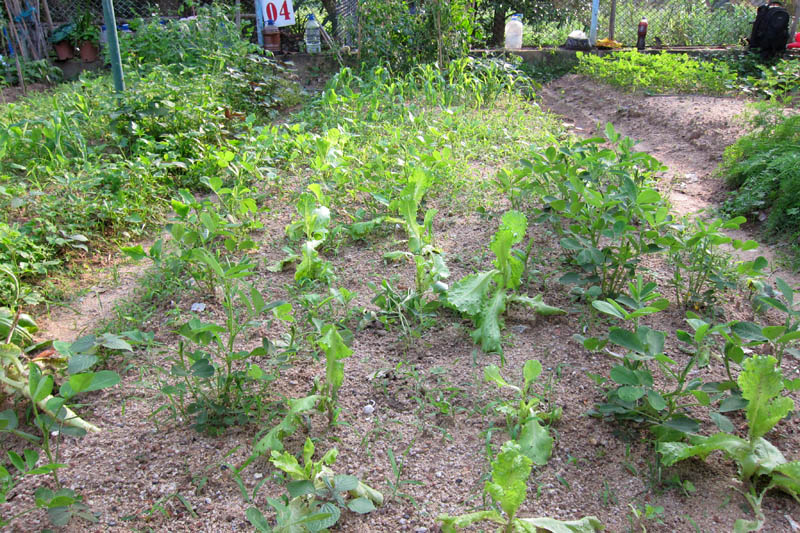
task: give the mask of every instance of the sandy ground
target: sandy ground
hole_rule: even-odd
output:
[[[468,337],[471,325],[446,312],[422,337],[406,343],[396,330],[387,330],[375,323],[356,332],[341,393],[342,423],[330,429],[319,414],[285,443],[290,452],[298,453],[307,434],[315,438],[318,454],[336,445],[340,454],[334,470],[355,475],[384,493],[388,503],[368,516],[344,515],[337,529],[349,532],[436,532],[438,513],[460,514],[482,507],[481,491],[488,468],[488,450],[495,452],[507,437],[504,420],[491,409],[493,402],[510,396],[483,382],[483,366],[500,362],[479,352]],[[251,531],[244,514],[255,491],[255,505],[267,512],[266,498],[285,493],[271,466],[262,458],[240,473],[244,496],[231,472],[247,458],[257,433],[272,425],[239,427],[218,438],[200,434],[161,407],[165,399],[157,392],[177,345],[176,327],[189,316],[192,303],[206,303],[201,320],[220,320],[221,308],[212,295],[190,290],[151,315],[139,328],[156,333],[156,346],[115,362],[124,375],[122,386],[89,396],[83,413],[104,431],[78,440],[68,438],[62,448],[64,484],[83,494],[98,523],[74,520],[64,531],[185,531],[200,532]],[[641,524],[631,523],[631,507],[663,506],[661,519],[646,522],[647,531],[732,531],[734,520],[748,515],[732,463],[716,453],[705,462],[689,461],[659,472],[654,451],[642,430],[591,418],[584,413],[601,397],[587,373],[606,374],[612,362],[605,356],[589,353],[570,339],[574,333],[600,333],[603,327],[570,302],[563,287],[551,278],[541,283],[545,301],[571,310],[567,316],[544,318],[513,308],[506,319],[505,376],[517,382],[525,359],[538,358],[545,368],[538,390],[564,409],[563,419],[552,428],[556,442],[550,463],[534,470],[521,516],[548,516],[565,519],[595,514],[611,532],[642,531]],[[597,123],[610,122],[670,167],[662,182],[681,214],[716,204],[724,192],[711,175],[725,146],[743,132],[736,118],[745,105],[741,100],[703,97],[635,97],[570,75],[546,87],[542,104],[564,117],[578,135],[591,135]],[[370,307],[371,293],[366,284],[397,275],[408,282],[414,279],[409,265],[385,265],[381,257],[401,235],[392,233],[349,244],[327,254],[339,276],[336,284],[357,292],[356,305]],[[455,280],[491,259],[482,255],[499,219],[454,212],[443,206],[434,228]],[[105,294],[114,297],[89,313],[90,320],[58,314],[50,323],[62,327],[43,333],[66,338],[91,329],[115,301],[130,298],[128,281],[118,290],[101,281],[84,300],[86,305]],[[308,394],[315,378],[324,375],[324,365],[301,354],[299,362],[285,369],[266,399]],[[256,283],[267,300],[286,298],[293,272],[268,272],[266,265],[281,257],[280,247],[264,244]],[[772,493],[763,500],[767,521],[764,532],[790,531],[800,518],[800,506],[784,495]],[[794,459],[800,449],[800,423],[796,417],[779,423],[769,439]],[[293,213],[277,201],[265,235],[277,245]],[[649,320],[651,327],[670,331],[686,327],[681,310],[672,309]],[[533,228],[541,265],[555,264],[556,246],[543,231]],[[2,511],[23,507],[41,478],[22,483]],[[747,302],[733,295],[725,309],[727,319],[754,319]],[[46,517],[37,511],[19,520],[9,531],[34,531],[46,527]],[[276,340],[282,330],[265,324],[243,339],[244,346],[259,345],[262,334]],[[688,493],[666,482],[669,478],[692,482],[696,492]],[[402,467],[396,478],[386,452],[392,448]],[[714,364],[709,379],[721,376],[721,364]],[[667,353],[676,358],[686,357],[669,345]],[[738,431],[744,429],[744,418],[735,416]],[[784,367],[796,376],[795,360]]]

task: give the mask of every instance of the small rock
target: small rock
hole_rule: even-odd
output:
[[[260,479],[264,476],[263,475],[262,473],[255,473],[253,477],[255,478],[253,479]]]
[[[437,471],[435,474],[436,477],[438,478],[442,478],[443,476],[443,472],[441,471]]]
[[[416,533],[426,533],[428,532],[428,528],[426,527],[418,527],[413,531]]]
[[[362,412],[366,415],[368,416],[374,413],[375,409],[374,405],[368,404],[362,408]]]
[[[206,306],[203,302],[197,302],[192,304],[190,308],[192,312],[201,312],[205,310]]]
[[[509,328],[514,332],[514,333],[521,334],[525,332],[528,328],[528,325],[519,324],[518,325],[514,325]]]

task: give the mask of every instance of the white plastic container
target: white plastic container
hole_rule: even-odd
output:
[[[313,14],[309,14],[305,28],[304,39],[307,53],[313,54],[320,53],[321,49],[320,38],[320,26]]]
[[[512,16],[510,21],[505,25],[505,48],[511,50],[518,50],[522,48],[523,32],[523,25],[521,21],[522,15],[520,14],[516,14]]]

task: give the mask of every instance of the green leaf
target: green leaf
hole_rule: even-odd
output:
[[[732,456],[741,456],[749,453],[750,447],[748,441],[734,435],[723,433],[718,433],[708,437],[700,437],[696,439],[696,444],[692,445],[681,442],[662,442],[657,444],[657,450],[662,456],[662,463],[666,466],[670,466],[680,461],[696,456],[705,459],[711,452],[720,450],[724,451]]]
[[[498,290],[495,294],[484,307],[477,319],[478,328],[472,332],[471,337],[476,343],[480,343],[482,350],[488,353],[495,352],[502,353],[501,338],[501,321],[500,317],[505,309],[505,290]]]
[[[523,426],[517,439],[521,453],[529,458],[537,465],[545,465],[551,456],[553,443],[553,438],[549,435],[548,430],[540,425],[536,419],[531,419]]]
[[[358,487],[359,481],[357,477],[350,475],[340,474],[336,474],[333,479],[333,485],[337,491],[342,492],[348,492],[354,490]]]
[[[592,301],[592,306],[596,309],[602,312],[621,319],[625,319],[625,313],[623,309],[617,304],[612,300],[604,301],[598,300]]]
[[[731,433],[736,429],[730,419],[720,413],[715,412],[711,412],[709,415],[714,424],[718,427],[720,431],[727,433]]]
[[[292,479],[299,480],[307,480],[308,476],[303,467],[301,467],[296,457],[295,457],[290,453],[285,451],[283,452],[272,450],[270,460],[271,463],[277,468],[288,474]]]
[[[94,355],[80,353],[70,357],[67,372],[70,374],[76,374],[84,371],[90,368],[96,364],[98,360],[98,357]]]
[[[468,275],[454,283],[447,292],[447,302],[461,312],[471,316],[476,316],[480,313],[486,299],[486,295],[493,277],[493,276],[498,273],[497,269],[477,274]]]
[[[133,352],[132,346],[121,337],[110,333],[106,333],[97,337],[96,342],[99,345],[109,349]]]
[[[501,388],[506,387],[510,387],[519,390],[519,388],[511,385],[506,382],[500,374],[499,368],[495,365],[488,365],[484,370],[484,379],[488,382],[492,382]]]
[[[595,516],[589,516],[573,521],[563,521],[547,517],[531,518],[522,518],[517,520],[517,523],[523,526],[523,531],[533,533],[541,533],[543,530],[551,533],[593,533],[605,530],[603,525]]]
[[[520,505],[524,502],[527,492],[527,480],[530,475],[532,460],[521,452],[520,446],[512,441],[507,441],[503,446],[500,452],[492,463],[492,481],[486,483],[485,489],[501,507],[508,517],[513,517]]]
[[[745,340],[758,341],[764,341],[768,339],[762,334],[762,328],[752,322],[740,321],[735,323],[731,326],[731,330]]]
[[[458,516],[451,516],[444,514],[438,516],[437,520],[442,522],[442,533],[455,533],[457,530],[466,528],[475,523],[487,520],[501,525],[505,523],[498,511],[493,510],[487,511],[479,511]]]
[[[542,367],[541,363],[537,360],[526,360],[523,366],[523,378],[526,385],[531,383],[536,380],[542,371]]]
[[[348,509],[359,514],[366,514],[376,509],[375,505],[374,505],[370,499],[364,497],[360,497],[348,501],[347,505]]]
[[[771,485],[778,487],[797,499],[800,494],[800,461],[794,461],[776,466],[772,475]]]
[[[269,524],[267,520],[263,515],[260,510],[255,507],[249,507],[246,512],[246,517],[250,523],[258,532],[263,533],[272,533],[272,529]]]
[[[641,387],[626,386],[622,386],[617,389],[617,394],[622,401],[634,403],[645,395],[645,390]]]
[[[333,325],[328,324],[323,329],[323,336],[317,341],[321,348],[325,351],[326,357],[326,383],[331,387],[334,392],[340,388],[344,377],[344,365],[341,360],[350,356],[353,352],[344,342],[337,328]]]
[[[318,509],[318,514],[311,520],[305,523],[306,527],[313,532],[324,530],[326,530],[336,524],[339,519],[341,512],[337,506],[331,503],[327,502],[320,505]]]
[[[72,390],[73,394],[76,394],[84,391],[89,385],[92,381],[94,377],[94,373],[85,373],[83,374],[77,374],[70,376],[69,380],[69,384]]]
[[[610,376],[613,381],[621,385],[625,385],[636,386],[640,385],[639,379],[635,372],[622,365],[615,365],[610,372]]]
[[[794,401],[789,397],[778,397],[783,390],[783,377],[779,369],[775,367],[776,360],[770,356],[754,356],[744,361],[743,369],[737,380],[743,396],[748,402],[746,413],[749,424],[749,435],[751,440],[764,435],[794,408]]]
[[[667,405],[666,401],[658,392],[652,389],[647,389],[647,398],[648,402],[654,410],[659,411],[666,409]]]
[[[135,246],[129,247],[121,247],[121,251],[126,255],[131,258],[135,261],[139,261],[147,256],[141,244]]]
[[[512,294],[507,297],[507,301],[514,303],[519,303],[525,305],[535,312],[536,314],[544,316],[554,316],[568,314],[565,310],[545,304],[541,295],[530,297],[526,295]]]
[[[647,351],[645,346],[636,334],[624,329],[615,327],[610,330],[608,338],[610,342],[611,342],[635,352],[644,353]]]

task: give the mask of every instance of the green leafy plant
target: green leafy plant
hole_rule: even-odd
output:
[[[604,530],[601,523],[594,517],[587,517],[574,521],[561,521],[545,517],[537,518],[520,518],[515,515],[527,496],[527,480],[530,475],[532,462],[522,451],[519,445],[509,440],[503,446],[501,451],[492,462],[491,481],[486,482],[484,490],[503,511],[494,509],[457,516],[441,515],[436,519],[442,523],[442,530],[446,533],[454,532],[480,522],[487,521],[500,525],[495,531],[507,533],[517,531],[535,533],[539,531],[558,532],[587,533]]]
[[[487,271],[469,275],[456,282],[447,290],[446,297],[448,304],[473,320],[478,328],[471,335],[474,341],[486,352],[502,352],[501,340],[502,316],[508,304],[518,303],[528,307],[538,314],[547,316],[565,314],[563,310],[545,304],[540,295],[533,297],[517,293],[527,259],[512,247],[524,239],[527,229],[527,219],[524,214],[516,211],[509,211],[503,217],[500,227],[493,237],[490,248],[495,255],[494,269]]]
[[[427,296],[430,291],[440,293],[448,288],[444,280],[449,277],[449,270],[444,260],[442,252],[434,245],[433,222],[437,209],[426,210],[422,225],[417,221],[420,205],[432,179],[431,175],[419,169],[415,169],[409,179],[409,183],[394,204],[402,217],[398,222],[404,225],[408,238],[407,243],[408,251],[397,251],[385,253],[383,258],[396,261],[406,259],[414,264],[415,287],[406,290],[395,288],[386,279],[382,283],[382,289],[372,301],[384,311],[389,320],[398,320],[406,336],[419,333],[418,329],[427,327],[439,306],[439,302],[435,300],[428,301]],[[390,217],[386,222],[394,222]]]
[[[641,54],[634,50],[616,52],[604,57],[578,52],[578,72],[596,79],[632,90],[643,90],[656,93],[670,92],[707,93],[725,93],[736,78],[736,74],[730,70],[727,64],[698,61],[685,54],[662,53],[658,54]]]
[[[282,500],[269,498],[268,503],[277,511],[277,525],[272,529],[258,508],[252,507],[247,510],[247,518],[257,530],[265,532],[316,531],[326,531],[337,523],[344,508],[360,514],[366,514],[374,510],[383,503],[383,495],[379,492],[360,481],[355,476],[335,474],[330,467],[336,460],[338,453],[337,448],[332,448],[318,461],[313,460],[315,448],[310,438],[306,439],[303,449],[303,465],[289,452],[272,451],[270,462],[276,467],[284,472],[292,479],[287,486],[289,497]]]
[[[271,266],[269,270],[278,271],[283,269],[286,264],[299,260],[295,272],[296,281],[309,280],[315,280],[330,281],[334,276],[331,263],[320,258],[318,248],[324,244],[329,232],[329,226],[331,217],[329,208],[325,204],[327,200],[319,184],[311,184],[308,188],[309,192],[303,194],[299,197],[296,208],[302,219],[287,226],[286,233],[291,238],[296,238],[301,234],[307,239],[301,246],[301,253],[297,254],[288,249],[289,255],[276,264]]]
[[[728,433],[720,432],[710,436],[691,436],[688,444],[683,442],[661,442],[657,449],[662,456],[662,462],[667,466],[694,456],[704,459],[713,451],[722,451],[739,465],[739,478],[746,484],[746,490],[743,494],[755,513],[755,521],[740,519],[735,524],[735,531],[755,531],[761,529],[765,520],[761,506],[763,496],[771,489],[776,488],[784,491],[800,502],[800,461],[788,462],[780,451],[763,437],[795,407],[792,398],[781,395],[787,384],[776,364],[775,358],[768,356],[754,356],[745,360],[737,381],[747,405],[745,413],[748,424],[747,439]]]
[[[510,437],[520,445],[522,453],[529,457],[537,465],[546,464],[552,452],[553,440],[542,423],[557,422],[561,415],[562,409],[556,406],[550,406],[549,411],[541,412],[536,409],[541,401],[540,396],[533,391],[532,387],[542,371],[541,363],[536,360],[527,360],[523,366],[523,382],[521,386],[510,385],[501,375],[499,368],[493,364],[484,368],[484,379],[488,382],[492,382],[500,388],[512,389],[517,395],[516,401],[504,401],[494,408],[506,417],[506,423]]]
[[[729,245],[735,250],[748,251],[758,247],[758,243],[752,240],[743,241],[729,237],[723,230],[737,229],[746,221],[744,217],[737,217],[729,220],[717,219],[707,222],[696,216],[691,221],[685,219],[679,224],[671,225],[672,232],[666,240],[669,244],[668,256],[673,268],[673,276],[671,281],[677,303],[685,307],[692,307],[696,309],[717,303],[720,292],[735,286],[736,274],[756,275],[767,263],[762,257],[755,261],[738,263],[738,270],[730,254],[722,250],[720,246]]]
[[[343,382],[344,376],[344,363],[341,361],[354,353],[345,343],[335,325],[325,325],[322,330],[322,336],[316,342],[325,353],[326,361],[326,376],[323,384],[315,383],[315,388],[320,396],[319,409],[327,411],[329,424],[334,424],[338,419],[339,412],[338,401],[338,392]]]
[[[208,266],[221,285],[222,303],[226,315],[224,325],[207,323],[193,317],[179,328],[178,333],[185,340],[197,346],[196,350],[188,351],[181,340],[169,374],[171,383],[161,388],[171,405],[183,415],[193,416],[195,428],[213,432],[230,425],[245,423],[259,412],[259,393],[247,389],[253,385],[263,393],[276,376],[265,372],[253,362],[242,368],[241,363],[271,353],[266,338],[260,347],[243,350],[238,348],[237,339],[246,330],[258,326],[257,318],[270,310],[279,321],[286,318],[286,304],[280,301],[267,304],[256,289],[241,280],[253,274],[254,265],[245,259],[238,263],[224,267],[208,251],[195,249],[196,258]],[[184,399],[187,395],[193,401],[184,408]]]

